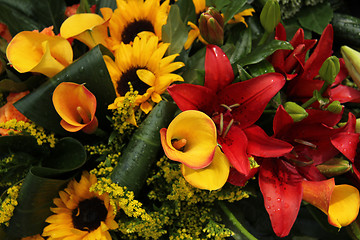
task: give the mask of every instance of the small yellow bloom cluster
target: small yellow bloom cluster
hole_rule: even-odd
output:
[[[212,239],[219,240],[228,237],[232,236],[234,233],[229,229],[225,228],[225,225],[221,224],[219,224],[211,220],[210,220],[207,226],[203,230],[206,234],[207,232],[207,238]]]
[[[49,144],[50,147],[55,147],[56,139],[53,132],[48,135],[46,134],[44,129],[42,127],[38,126],[31,122],[17,121],[15,118],[11,120],[4,123],[0,123],[0,128],[7,129],[12,129],[18,131],[24,132],[36,138],[38,145]]]
[[[9,170],[9,166],[11,166],[13,161],[14,161],[14,156],[13,154],[9,156],[4,158],[0,159],[0,176],[4,176],[8,171]],[[12,185],[12,182],[10,181],[8,182],[0,182],[0,187],[8,187]]]
[[[114,154],[110,154],[105,157],[104,161],[101,161],[98,165],[98,166],[89,172],[92,174],[94,174],[98,177],[96,178],[104,177],[108,177],[112,172],[114,168],[117,164],[120,154],[121,153],[116,153]]]
[[[113,123],[113,128],[121,135],[125,133],[127,131],[133,129],[135,125],[136,126],[139,119],[141,115],[140,111],[136,112],[136,105],[135,103],[137,95],[138,97],[138,92],[134,90],[131,84],[129,83],[130,90],[129,90],[121,100],[115,100],[115,102],[108,107],[113,110],[113,115],[112,119]],[[116,98],[119,99],[121,98]]]
[[[2,201],[0,208],[0,224],[5,224],[3,225],[8,226],[10,220],[13,215],[13,212],[15,208],[18,204],[17,200],[19,193],[19,189],[20,191],[21,184],[20,184],[10,187],[7,191],[7,196],[4,201]]]

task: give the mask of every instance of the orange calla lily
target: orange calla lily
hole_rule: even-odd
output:
[[[74,38],[82,42],[87,45],[90,49],[94,47],[99,44],[106,46],[106,42],[105,40],[108,36],[108,22],[111,18],[113,11],[109,8],[101,8],[100,10],[103,16],[103,19],[100,15],[92,13],[83,13],[75,14],[66,19],[61,26],[60,31],[60,35],[65,38]]]
[[[21,73],[28,72],[34,72],[41,73],[49,77],[53,76],[73,62],[73,52],[70,43],[64,38],[57,36],[50,36],[47,34],[41,33],[34,31],[23,31],[16,35],[9,44],[6,51],[7,58],[14,68]]]
[[[212,162],[217,144],[216,138],[217,140],[216,128],[214,123],[209,116],[199,111],[193,110],[181,112],[168,126],[168,129],[164,128],[160,130],[161,142],[165,153],[169,159],[180,162],[193,169],[200,169],[206,167]]]
[[[95,114],[97,102],[95,96],[82,84],[78,84],[70,82],[63,82],[57,86],[53,93],[53,97],[52,99],[55,109],[62,119],[60,123],[62,127],[66,130],[70,132],[76,132],[80,130],[86,133],[91,134],[96,130],[98,126],[98,122]]]
[[[303,200],[315,206],[321,210],[328,215],[328,220],[330,224],[336,227],[340,228],[348,225],[353,222],[356,218],[359,212],[360,200],[359,191],[354,187],[346,184],[340,185],[335,185],[334,178],[322,181],[302,181],[303,193]]]
[[[204,168],[198,170],[190,168],[183,164],[181,166],[181,170],[184,177],[188,183],[197,188],[201,189],[212,190],[216,190],[221,188],[227,181],[229,175],[230,169],[230,164],[227,158],[223,152],[217,146],[214,157],[210,165]]]

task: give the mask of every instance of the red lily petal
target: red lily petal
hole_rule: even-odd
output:
[[[296,32],[293,37],[289,42],[291,43],[291,45],[295,47],[299,45],[304,43],[304,30],[301,28],[299,28]]]
[[[182,111],[191,110],[199,110],[204,112],[209,115],[213,113],[215,108],[215,102],[217,98],[215,94],[211,89],[198,85],[184,83],[182,84],[175,84],[167,88],[167,90],[177,105]]]
[[[273,126],[274,136],[278,136],[282,135],[283,132],[286,132],[290,125],[294,123],[294,122],[291,116],[287,113],[282,105],[280,105],[277,110],[275,116],[274,115]]]
[[[301,177],[296,173],[296,169],[291,165],[278,159],[265,159],[260,167],[259,176],[259,184],[264,200],[265,207],[270,217],[273,229],[276,235],[280,237],[284,237],[288,235],[296,219],[300,206],[302,198],[302,190]]]
[[[338,114],[327,111],[316,109],[307,109],[308,117],[302,120],[301,124],[313,124],[317,123],[326,125],[327,126],[332,127],[334,126],[341,120],[342,116],[342,112]]]
[[[275,35],[275,39],[277,40],[286,41],[287,39],[286,35],[286,31],[284,27],[280,22],[276,27]]]
[[[240,106],[234,108],[231,113],[234,119],[240,123],[241,128],[245,128],[255,123],[259,118],[263,112],[267,104],[271,99],[284,85],[286,80],[285,80],[284,76],[278,73],[268,73],[243,82],[239,82],[234,84],[229,85],[221,91],[218,94],[219,103],[224,104],[228,106],[235,104],[240,104]]]
[[[204,86],[211,89],[215,92],[219,91],[232,82],[234,78],[234,75],[232,67],[228,58],[221,48],[215,45],[207,45],[205,59],[205,81]]]
[[[246,149],[247,149],[248,141],[246,136],[242,129],[238,127],[233,125],[230,129],[225,138],[218,136],[218,143],[220,144],[223,151],[233,167],[235,167],[238,172],[243,175],[247,176],[250,171],[250,165],[247,154]]]
[[[332,144],[343,154],[351,161],[354,162],[354,160],[356,153],[356,149],[359,142],[359,134],[357,133],[344,132],[340,132],[332,137],[331,140]]]
[[[326,177],[321,173],[320,172],[317,167],[313,164],[312,165],[303,167],[297,167],[297,170],[301,176],[302,176],[306,179],[310,181],[321,181],[326,179]]]
[[[232,185],[239,186],[241,187],[245,185],[249,179],[253,178],[256,173],[258,172],[259,168],[259,167],[251,169],[248,175],[245,176],[245,175],[239,173],[235,168],[231,167],[230,170],[229,176],[227,182],[231,183]]]
[[[298,58],[296,56],[304,53],[305,49],[305,45],[304,44],[300,44],[295,47],[295,48],[291,53],[285,60],[285,63],[284,70],[287,74],[287,72],[291,72],[296,66],[298,62]]]
[[[335,87],[330,89],[329,93],[330,97],[333,101],[338,101],[341,103],[345,103],[349,102],[360,103],[360,91],[351,87],[350,87],[343,85],[339,85]]]
[[[273,157],[278,157],[290,152],[294,148],[291,144],[269,136],[265,132],[265,131],[258,126],[252,124],[252,126],[243,130],[247,136],[248,142],[247,152],[252,155],[260,157],[268,158]]]
[[[319,70],[326,59],[331,56],[332,52],[333,38],[333,28],[331,24],[329,24],[324,30],[316,47],[314,51],[306,62],[304,67],[304,71],[302,75],[301,76],[302,79],[314,79],[315,76],[318,75]]]
[[[343,58],[339,58],[340,68],[340,70],[338,74],[335,79],[334,83],[332,84],[335,85],[340,84],[349,74],[348,75],[348,71],[345,65],[345,62]]]

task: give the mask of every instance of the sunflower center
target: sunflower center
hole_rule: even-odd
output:
[[[107,210],[102,200],[99,199],[95,197],[93,198],[84,200],[79,203],[78,208],[74,209],[72,212],[72,220],[74,227],[75,228],[83,231],[87,231],[90,232],[96,229],[100,226],[101,222],[101,221],[105,221],[107,214]]]
[[[137,34],[143,31],[147,31],[155,33],[154,27],[150,21],[146,20],[142,19],[144,20],[136,20],[126,26],[121,35],[122,39],[122,41],[126,44],[128,44],[133,41]]]
[[[124,96],[130,89],[128,82],[129,83],[130,82],[134,90],[139,91],[137,92],[141,95],[145,93],[146,93],[146,91],[150,86],[142,81],[138,76],[136,72],[136,71],[140,69],[145,69],[142,67],[133,67],[123,73],[118,83],[117,90],[118,93],[122,96]]]

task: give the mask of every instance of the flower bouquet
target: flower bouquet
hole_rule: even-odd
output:
[[[87,0],[73,1],[47,0],[35,2],[30,0],[0,0],[0,9],[0,220],[0,239],[98,240],[107,239],[360,239],[359,153],[360,81],[360,20],[353,11],[355,2],[346,1],[218,0]]]

